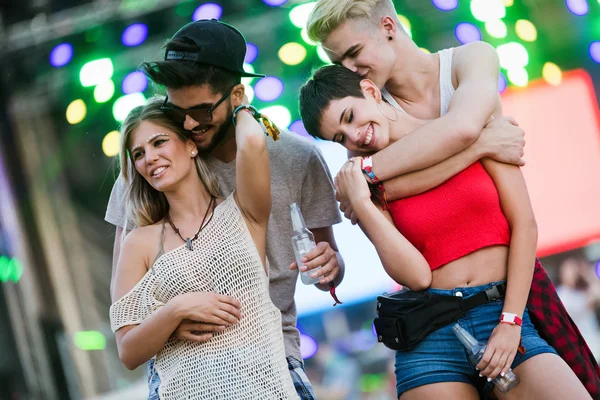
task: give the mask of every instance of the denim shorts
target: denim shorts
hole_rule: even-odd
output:
[[[424,385],[442,382],[461,382],[474,385],[482,393],[491,390],[492,384],[487,385],[486,378],[479,378],[479,373],[471,363],[466,350],[452,331],[452,323],[433,332],[429,335],[411,351],[404,352],[396,351],[395,364],[396,388],[398,397],[408,390]],[[487,342],[493,330],[499,322],[505,299],[498,299],[472,309],[458,322],[478,340],[482,342]],[[522,320],[522,344],[525,349],[525,354],[517,353],[512,365],[513,369],[531,357],[544,353],[558,353],[541,338],[530,319],[526,308]],[[456,288],[452,290],[436,289],[427,289],[432,293],[451,296],[461,295],[465,298],[476,294],[502,282],[493,282],[488,284],[474,287]]]

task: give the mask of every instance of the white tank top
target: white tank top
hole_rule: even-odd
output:
[[[155,367],[160,379],[159,395],[161,399],[228,399],[245,400],[268,399],[298,399],[288,368],[285,354],[281,324],[281,314],[270,299],[268,281],[260,256],[245,222],[232,194],[215,208],[212,220],[200,233],[191,251],[184,245],[161,255],[134,288],[110,307],[110,319],[113,332],[124,326],[140,324],[178,294],[193,292],[213,292],[229,295],[240,301],[243,317],[239,323],[219,333],[206,343],[199,343],[171,338],[155,356]]]
[[[440,89],[440,117],[446,114],[448,110],[448,106],[455,91],[452,81],[452,62],[453,48],[450,48],[439,51],[440,71],[439,77]],[[391,94],[385,88],[381,90],[382,95],[387,102],[399,110],[404,111]]]

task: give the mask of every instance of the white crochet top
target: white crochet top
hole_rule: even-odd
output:
[[[240,301],[242,317],[239,323],[226,329],[205,343],[198,343],[170,338],[155,357],[155,367],[161,381],[159,395],[161,399],[221,399],[225,400],[298,399],[286,362],[281,324],[281,313],[270,300],[268,282],[260,256],[232,194],[215,208],[212,220],[201,232],[191,251],[184,245],[159,256],[150,269],[131,291],[113,304],[110,309],[111,328],[113,332],[124,326],[139,324],[179,294],[190,292],[214,292],[231,296]]]

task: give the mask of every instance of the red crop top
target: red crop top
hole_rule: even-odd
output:
[[[494,245],[508,245],[510,241],[510,232],[508,223],[501,209],[498,193],[494,183],[480,162],[476,162],[449,180],[433,189],[418,195],[394,201],[388,204],[390,213],[397,228],[423,255],[433,270],[482,248]]]

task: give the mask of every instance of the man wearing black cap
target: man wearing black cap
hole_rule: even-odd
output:
[[[315,399],[314,391],[304,371],[299,345],[299,333],[296,327],[296,310],[294,295],[298,272],[291,245],[292,227],[288,204],[299,203],[308,228],[315,234],[318,248],[307,254],[306,266],[310,269],[321,266],[317,273],[320,280],[316,286],[322,290],[329,290],[331,281],[336,287],[344,276],[344,262],[337,249],[331,226],[341,221],[329,170],[318,148],[313,143],[283,130],[278,141],[267,140],[270,162],[273,200],[267,238],[267,254],[270,264],[269,278],[271,299],[282,313],[282,327],[289,369],[300,399]],[[142,63],[141,70],[155,83],[166,88],[167,94],[162,110],[172,119],[180,123],[189,131],[200,152],[204,153],[206,163],[217,177],[224,196],[235,190],[236,144],[232,123],[233,109],[228,95],[235,90],[243,90],[240,77],[262,77],[263,75],[245,73],[243,69],[246,47],[245,39],[239,31],[233,27],[215,20],[199,20],[182,27],[166,45],[164,61]],[[127,225],[121,204],[125,193],[125,182],[120,178],[113,188],[105,219],[117,227],[113,260],[113,270],[119,253],[120,231]],[[181,325],[177,333],[180,339],[199,341],[194,333],[215,330],[215,326],[191,321]],[[151,373],[151,396],[158,389],[159,377]]]

